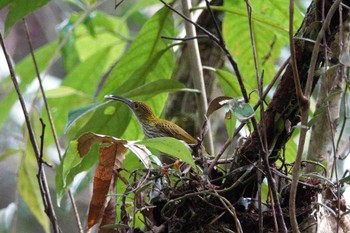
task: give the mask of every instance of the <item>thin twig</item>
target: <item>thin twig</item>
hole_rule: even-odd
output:
[[[260,99],[262,99],[263,93],[263,85],[262,81],[263,79],[263,75],[260,81],[259,80],[259,71],[257,57],[255,42],[254,33],[253,34],[252,14],[252,10],[251,5],[249,0],[246,0],[246,5],[248,17],[248,23],[249,27],[250,39],[252,49],[254,64],[255,69],[256,81],[258,86],[258,90]],[[263,224],[262,209],[261,202],[262,204],[261,193],[261,188],[262,176],[261,172],[258,172],[257,176],[258,182],[258,200],[259,222],[259,232],[263,233]],[[263,140],[265,151],[265,152],[269,151],[267,149],[266,130],[263,124]],[[260,106],[260,114],[261,122],[263,122],[264,116],[263,118],[264,108],[263,109],[264,104],[262,100]],[[259,162],[258,166],[261,167],[261,153],[259,153]]]
[[[209,38],[209,36],[207,35],[195,35],[197,36],[189,37],[181,38],[173,37],[165,36],[161,36],[162,39],[167,39],[177,41],[175,40],[182,41],[186,41],[198,39]]]
[[[258,87],[260,83],[259,78],[259,69],[258,65],[256,48],[255,44],[255,40],[253,31],[252,16],[252,10],[251,5],[249,0],[245,0],[246,4],[247,11],[248,15],[248,21],[250,37],[251,44],[253,56],[255,71],[256,78],[257,82]],[[260,87],[259,89],[259,94],[260,92]],[[263,93],[261,93],[260,98],[262,94]]]
[[[223,36],[222,35],[221,30],[214,14],[210,4],[208,0],[205,0],[206,4],[206,6],[210,14],[212,20],[213,20],[216,32],[217,32],[219,41],[224,42]]]
[[[218,194],[216,190],[213,191],[216,192],[211,194],[211,195],[216,196],[224,206],[229,213],[230,213],[234,220],[236,228],[236,231],[239,233],[243,233],[243,231],[242,227],[238,218],[234,207],[230,202],[229,200],[228,200],[224,197]]]
[[[34,131],[32,127],[27,109],[18,83],[16,77],[11,61],[4,43],[3,37],[0,31],[0,41],[7,63],[10,73],[11,78],[18,96],[19,101],[21,105],[30,139],[36,158],[38,166],[42,165],[41,164],[40,157],[40,153],[38,145],[36,141]],[[38,182],[45,209],[45,211],[51,222],[54,232],[57,233],[61,232],[58,224],[54,208],[53,207],[49,189],[45,173],[43,168],[40,176],[37,176]]]
[[[294,13],[294,0],[290,0],[289,9],[289,36],[290,48],[291,60],[291,64],[293,72],[293,76],[295,87],[297,99],[299,100],[299,104],[304,105],[305,101],[307,101],[304,96],[303,93],[300,82],[297,64],[296,59],[294,39],[294,34],[293,29],[294,23],[293,25]]]
[[[44,104],[46,112],[47,112],[50,126],[54,140],[56,148],[60,161],[62,161],[62,154],[61,152],[56,130],[51,112],[50,107],[48,103],[45,91],[42,82],[41,76],[38,67],[34,52],[30,35],[29,30],[27,23],[25,19],[23,19],[26,37],[30,51],[32,58],[36,74]],[[80,232],[82,233],[83,231],[82,225],[80,220],[75,201],[74,197],[71,192],[71,190],[68,190],[70,200],[71,200],[72,205],[74,213],[78,226]],[[42,121],[43,127],[44,129],[44,124]],[[38,168],[41,170],[41,167]]]

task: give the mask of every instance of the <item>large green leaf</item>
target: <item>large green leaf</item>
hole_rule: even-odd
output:
[[[64,155],[62,161],[58,167],[56,173],[56,185],[57,201],[58,205],[59,205],[63,196],[69,188],[73,181],[75,176],[81,172],[89,170],[96,162],[98,158],[98,153],[97,146],[92,147],[88,154],[82,158],[80,156],[77,149],[77,141],[71,141],[69,145],[68,149]]]
[[[143,66],[148,67],[147,61],[155,57],[158,52],[164,51],[165,53],[159,61],[155,69],[151,66],[147,75],[151,78],[140,77],[140,83],[143,79],[150,80],[170,78],[174,61],[173,54],[169,49],[166,53],[165,50],[168,47],[169,41],[161,39],[161,35],[174,36],[174,24],[171,11],[166,8],[162,8],[151,18],[146,22],[126,53],[117,65],[112,71],[105,84],[102,90],[100,97],[102,97],[107,94],[110,94],[125,82],[132,78],[132,74]]]
[[[5,24],[5,34],[7,34],[17,21],[21,20],[23,18],[27,15],[39,8],[43,6],[49,2],[49,0],[30,0],[32,1],[24,0],[4,0],[0,1],[0,8],[1,10],[4,6],[9,5],[9,12],[8,12]]]
[[[26,89],[29,84],[33,81],[36,76],[34,66],[32,61],[32,57],[29,55],[19,63],[15,68],[15,72],[20,80],[20,87],[22,91]],[[45,69],[50,59],[49,59],[53,54],[57,45],[57,42],[52,42],[40,48],[35,51],[35,55],[38,67],[40,72]],[[0,109],[11,109],[13,105],[17,99],[17,94],[14,89],[11,79],[9,77],[1,83],[2,87],[1,86],[1,91],[6,94],[6,98],[4,98],[0,104]],[[9,111],[0,111],[0,127],[4,123],[8,116]]]
[[[18,189],[21,196],[33,214],[46,232],[50,232],[49,220],[44,211],[44,208],[40,191],[37,178],[38,167],[32,149],[27,149],[25,158],[22,161],[19,171],[18,184]]]
[[[90,105],[93,101],[92,97],[98,84],[103,74],[108,67],[108,60],[105,58],[110,54],[109,48],[104,48],[91,56],[75,67],[75,69],[66,76],[61,86],[67,87],[64,90],[70,89],[66,92],[71,94],[59,98],[49,98],[49,103],[52,111],[51,112],[59,135],[63,132],[65,128],[69,128],[81,117],[78,113],[84,113],[84,115],[89,113],[102,103],[94,104],[93,108],[85,107],[76,111],[73,110],[74,114],[69,114],[70,110],[86,105]],[[45,122],[48,122],[47,115],[44,111],[43,115]],[[69,116],[68,123],[67,122],[67,116]],[[49,94],[53,92],[52,89]],[[76,90],[75,93],[71,91]],[[58,90],[62,88],[59,87]]]
[[[161,79],[170,79],[174,65],[174,57],[173,52],[168,45],[168,41],[161,40],[160,35],[174,35],[174,25],[171,13],[168,9],[164,8],[159,11],[151,18],[146,22],[126,53],[112,71],[105,84],[101,92],[100,99],[106,94],[110,94],[123,95],[130,91],[137,89],[147,83]],[[131,118],[130,110],[118,103],[112,103],[108,106],[102,106],[95,112],[91,118],[80,130],[76,135],[77,136],[84,132],[91,131],[96,133],[120,137],[127,127]],[[148,101],[151,106],[157,115],[161,113],[166,100],[167,94],[160,94]],[[160,87],[157,93],[164,93],[169,91],[169,86]],[[142,91],[132,96],[141,95]],[[141,135],[135,135],[136,139]],[[145,90],[149,89],[150,85]],[[111,106],[113,109],[111,112]]]
[[[68,72],[69,72],[79,63],[79,59],[76,47],[76,43],[74,34],[69,32],[73,29],[74,23],[70,18],[70,20],[66,20],[61,23],[58,28],[58,32],[60,44],[67,36],[67,39],[61,49],[61,53],[63,60],[64,69]]]
[[[168,137],[161,137],[157,138],[147,139],[140,141],[138,141],[135,143],[144,145],[147,147],[153,148],[159,151],[175,157],[175,158],[180,159],[185,162],[192,166],[194,168],[196,168],[194,161],[188,147],[182,142],[174,138]]]
[[[193,92],[198,92],[198,90],[185,88],[185,85],[175,80],[160,79],[152,82],[147,83],[144,85],[136,88],[124,94],[126,97],[141,96],[151,97],[164,92],[186,91]]]
[[[124,52],[127,45],[128,29],[126,23],[118,17],[108,15],[100,11],[96,11],[91,13],[89,17],[83,22],[85,23],[80,25],[75,29],[74,35],[77,41],[75,45],[79,56],[80,60],[84,61],[86,59],[96,54],[96,52],[109,48],[109,54],[105,56],[104,60],[107,60],[107,64],[110,65],[117,61]],[[72,15],[75,21],[83,14]]]
[[[274,65],[280,54],[283,47],[289,44],[288,30],[289,26],[289,9],[285,1],[277,0],[259,1],[261,0],[252,0],[250,3],[252,7],[252,23],[260,75],[263,69],[265,83],[269,83],[273,76],[274,72]],[[224,7],[214,7],[225,12],[225,17],[223,23],[223,32],[227,46],[233,56],[237,61],[245,82],[249,84],[253,89],[257,87],[250,37],[246,5],[245,1],[225,1]],[[295,31],[301,24],[302,15],[297,11],[295,11],[294,22]],[[248,88],[248,93],[253,90]]]
[[[125,38],[127,37],[128,33],[127,25],[117,17],[109,16],[102,12],[94,11],[80,24],[75,28],[74,33],[66,34],[72,30],[73,26],[83,15],[83,13],[74,14],[67,20],[62,23],[58,29],[61,40],[68,35],[67,40],[61,50],[65,68],[67,71],[71,71],[80,60],[83,61],[91,57],[98,52],[108,48],[108,52],[103,59],[109,65],[115,62],[123,53],[127,42]]]
[[[90,96],[94,96],[93,95],[98,84],[104,71],[108,68],[107,61],[106,57],[108,57],[110,52],[111,47],[107,47],[100,50],[95,53],[83,62],[76,66],[75,69],[66,76],[62,84],[63,85],[77,89],[80,91],[84,92]]]

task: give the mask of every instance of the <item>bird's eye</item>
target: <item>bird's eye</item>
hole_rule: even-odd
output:
[[[134,103],[134,108],[137,109],[139,108],[139,104],[138,103]]]

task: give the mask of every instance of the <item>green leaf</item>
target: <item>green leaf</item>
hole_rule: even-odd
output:
[[[21,196],[37,220],[43,228],[45,232],[50,232],[49,220],[46,214],[45,214],[38,182],[36,175],[38,168],[32,149],[28,150],[27,149],[27,153],[20,166],[19,172],[18,183],[18,189]]]
[[[129,109],[125,106],[120,103],[112,102],[104,102],[93,114],[85,125],[76,133],[75,137],[89,131],[100,134],[111,135],[117,137],[121,137],[121,136],[127,127],[130,121],[131,117],[131,113]]]
[[[123,95],[127,92],[139,87],[147,83],[161,79],[170,79],[174,66],[174,54],[168,45],[169,41],[166,41],[160,38],[160,35],[174,35],[174,24],[171,12],[168,9],[164,8],[159,11],[151,18],[146,22],[126,53],[112,71],[105,83],[99,97],[101,99],[104,95],[113,93],[117,95]],[[131,118],[131,114],[130,110],[120,104],[112,103],[110,105],[101,107],[97,109],[87,123],[78,131],[77,135],[90,131],[101,134],[110,135],[121,137],[127,128]],[[161,113],[166,100],[167,94],[160,94],[147,101],[154,110],[157,115]],[[134,139],[140,137],[140,134],[135,134]],[[113,110],[114,114],[110,114],[112,106]],[[140,99],[148,97],[143,95]],[[149,90],[149,85],[145,91]],[[137,124],[133,124],[133,127]]]
[[[229,139],[232,139],[233,134],[235,130],[236,123],[236,119],[235,118],[231,118],[229,119],[225,119],[225,124]]]
[[[66,20],[62,22],[58,28],[59,42],[61,43],[63,39],[67,36],[69,36],[68,37],[61,49],[61,54],[63,59],[63,63],[65,70],[69,72],[79,63],[79,59],[76,47],[76,43],[74,34],[73,33],[67,34],[72,30],[74,23],[72,20]]]
[[[255,0],[251,0],[250,4],[252,8],[252,24],[257,56],[259,71],[259,75],[264,69],[264,79],[265,83],[269,83],[273,77],[275,70],[274,64],[280,56],[281,49],[289,44],[288,27],[289,29],[289,10],[284,1],[278,0],[269,0],[265,1]],[[236,60],[238,64],[245,83],[256,89],[257,87],[256,78],[254,66],[254,62],[251,43],[246,5],[245,1],[225,1],[223,7],[213,6],[213,9],[224,11],[225,15],[223,22],[223,34],[228,48],[232,55]],[[303,17],[298,10],[294,13],[294,33],[300,25]],[[247,88],[248,94],[252,89]]]
[[[77,89],[65,86],[60,86],[60,87],[53,89],[52,89],[45,91],[45,94],[47,98],[59,98],[68,96],[73,95],[80,95],[83,97],[88,97],[86,94]]]
[[[0,161],[4,160],[9,157],[18,153],[19,151],[20,150],[10,148],[8,149],[0,155]]]
[[[56,180],[56,186],[57,202],[58,206],[60,206],[60,202],[69,185],[68,183],[67,185],[67,177],[70,171],[74,166],[78,165],[81,161],[80,157],[78,156],[76,152],[77,148],[77,141],[71,141],[66,152],[64,155],[60,164],[57,168],[55,180]]]
[[[297,145],[293,139],[291,141],[290,139],[286,145],[285,154],[285,162],[289,163],[293,163],[295,160],[295,159],[297,152]],[[292,134],[295,135],[297,134]]]
[[[239,84],[237,80],[237,77],[232,74],[231,72],[221,69],[217,69],[210,67],[205,67],[203,68],[214,72],[215,72],[218,78],[220,86],[226,96],[238,97],[242,96],[242,95]],[[250,99],[249,103],[254,103],[258,102],[259,98],[258,95],[253,94],[252,93],[249,97]],[[248,83],[245,83],[245,86],[247,90],[251,90],[255,89]]]
[[[9,11],[6,19],[5,26],[5,35],[7,35],[10,30],[14,25],[15,23],[23,18],[27,15],[39,8],[45,5],[50,1],[48,0],[34,0],[30,1],[26,0],[4,0],[6,1],[0,3],[0,9],[4,6],[8,4],[9,4]]]
[[[97,146],[93,146],[89,153],[81,159],[78,152],[77,147],[77,141],[71,141],[69,145],[68,149],[64,155],[62,161],[57,169],[55,180],[56,180],[56,185],[57,201],[58,205],[59,205],[65,192],[69,189],[73,181],[75,176],[80,173],[88,170],[95,164],[98,159],[98,153]]]
[[[79,123],[86,122],[91,117],[92,111],[96,109],[104,103],[99,103],[91,104],[93,95],[97,86],[100,81],[101,77],[108,67],[108,61],[106,57],[109,53],[110,48],[105,48],[100,51],[98,51],[90,57],[82,62],[71,72],[66,76],[62,84],[63,87],[59,88],[62,92],[68,95],[59,97],[61,98],[50,99],[49,102],[51,109],[53,109],[52,114],[56,127],[59,133],[65,128],[65,131],[70,130],[70,136],[74,136],[74,129],[79,130],[75,128],[70,128],[79,120],[83,120]],[[89,105],[86,107],[80,108],[69,113],[70,110],[83,106],[84,105]],[[68,116],[68,122],[66,125],[67,114]],[[42,114],[46,117],[46,112]]]
[[[239,84],[236,77],[231,73],[225,70],[219,69],[215,69],[211,68],[208,70],[210,70],[214,71],[217,75],[219,79],[219,83],[223,91],[226,96],[238,97],[241,96],[241,93]]]
[[[66,76],[62,84],[63,85],[77,89],[89,95],[89,96],[93,96],[94,92],[100,81],[102,75],[107,68],[107,61],[106,56],[108,56],[110,52],[110,48],[108,47],[98,51],[83,62],[76,66],[75,69]]]
[[[175,80],[171,80],[162,79],[147,83],[146,84],[136,88],[124,94],[124,96],[128,97],[143,96],[147,96],[147,98],[151,97],[158,94],[166,92],[187,91],[198,92],[198,90],[190,89],[186,89],[184,84],[181,83]]]
[[[146,63],[158,53],[164,51],[168,48],[169,41],[161,39],[160,35],[165,35],[170,36],[174,35],[174,24],[171,11],[164,7],[155,14],[155,15],[146,22],[126,53],[120,61],[112,71],[103,88],[100,95],[101,99],[104,95],[112,93],[125,82],[128,82],[128,79],[132,78],[132,74],[143,66],[147,68],[150,65]],[[141,80],[150,80],[170,78],[174,60],[172,51],[168,50],[161,59],[159,59],[156,69],[153,69],[152,72],[148,72],[150,78],[144,77],[140,77],[141,84],[145,83]]]
[[[144,0],[142,1],[136,1],[136,2],[132,4],[131,8],[127,10],[128,11],[124,14],[123,15],[123,19],[125,20],[133,14],[137,12],[146,8],[151,5],[159,4],[159,0]],[[167,1],[165,2],[169,2],[171,1]]]
[[[349,185],[350,181],[350,175],[349,175],[345,177],[344,177],[339,180],[340,184],[343,184],[348,183]]]
[[[15,72],[18,78],[19,77],[21,81],[19,85],[21,90],[26,90],[27,86],[32,82],[36,75],[31,55],[26,56],[19,64],[15,66]],[[35,55],[39,70],[39,72],[43,71],[46,67],[56,48],[58,42],[52,42],[40,48],[35,51]],[[9,76],[2,84],[1,90],[6,97],[2,101],[0,104],[0,109],[11,109],[13,105],[17,99],[17,94],[13,88],[13,84]],[[4,123],[8,116],[8,111],[0,111],[0,127]]]
[[[107,103],[93,103],[91,104],[80,108],[74,109],[73,110],[69,112],[68,117],[68,121],[66,127],[66,131],[69,130],[69,129],[72,125],[73,124],[82,117],[89,113],[90,112]]]
[[[146,139],[141,141],[137,141],[136,144],[141,144],[167,154],[172,156],[185,162],[192,166],[194,168],[196,168],[194,161],[188,147],[182,142],[174,138],[168,137],[160,137],[158,138]]]
[[[3,0],[1,1],[0,2],[0,9],[4,8],[4,7],[13,1],[14,0]]]
[[[248,119],[254,116],[254,110],[247,102],[246,104],[242,98],[235,98],[237,99],[232,99],[230,102],[230,108],[233,112],[235,116],[238,120],[243,121]]]
[[[75,44],[80,60],[84,61],[86,59],[92,56],[99,51],[109,48],[109,54],[106,54],[104,58],[107,62],[108,66],[112,65],[123,54],[125,49],[127,45],[128,30],[126,22],[117,17],[108,15],[102,12],[98,11],[93,11],[89,16],[84,22],[84,24],[79,25],[76,29],[74,33],[76,40],[76,44]],[[72,15],[72,20],[76,21],[81,17],[83,13]]]
[[[163,55],[167,52],[169,48],[168,47],[164,49],[163,49],[155,54],[144,64],[138,69],[135,70],[130,76],[130,78],[121,85],[115,90],[113,92],[114,95],[121,95],[130,91],[145,83],[148,75],[157,68],[159,62]]]

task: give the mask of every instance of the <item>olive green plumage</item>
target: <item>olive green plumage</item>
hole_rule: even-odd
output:
[[[144,134],[146,138],[165,137],[172,137],[183,141],[189,144],[196,144],[197,140],[195,139],[179,126],[172,122],[156,117],[151,108],[145,103],[141,101],[135,101],[119,96],[109,95],[104,97],[107,99],[116,100],[121,102],[127,105],[133,112],[137,118],[142,128]]]

